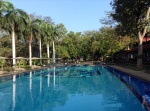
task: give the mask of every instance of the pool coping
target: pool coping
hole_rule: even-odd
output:
[[[127,74],[131,76],[133,76],[142,80],[146,82],[150,83],[150,74],[142,72],[143,71],[137,71],[129,69],[115,65],[107,65],[110,67],[120,71]]]

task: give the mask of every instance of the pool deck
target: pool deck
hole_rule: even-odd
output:
[[[123,72],[129,75],[136,77],[145,81],[150,82],[150,74],[140,71],[137,71],[129,69],[122,67],[114,65],[108,65],[108,66]]]

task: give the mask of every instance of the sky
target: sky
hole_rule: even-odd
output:
[[[110,5],[111,0],[7,0],[12,3],[15,7],[23,10],[29,14],[31,14],[35,13],[36,15],[40,15],[44,17],[46,16],[50,16],[55,24],[59,24],[60,23],[64,24],[64,25],[68,31],[81,32],[87,31],[90,30],[98,30],[104,25],[100,23],[99,19],[106,18],[106,12],[111,11],[112,9]]]

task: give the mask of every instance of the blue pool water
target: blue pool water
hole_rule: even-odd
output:
[[[59,67],[29,72],[11,77],[3,78],[0,79],[1,83],[0,84],[0,111],[146,111],[146,108],[141,104],[140,99],[138,99],[126,85],[113,74],[106,69],[102,67],[94,66],[81,66],[79,67]]]

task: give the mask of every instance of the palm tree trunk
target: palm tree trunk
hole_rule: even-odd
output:
[[[32,32],[30,37],[29,44],[29,65],[32,66],[32,46],[31,48],[32,40]]]
[[[42,55],[41,42],[41,37],[39,40],[39,45],[40,57],[40,63],[42,66]]]
[[[15,41],[15,36],[14,27],[12,27],[12,54],[13,62],[13,66],[16,66],[16,54]]]
[[[53,63],[57,62],[55,60],[55,51],[54,40],[53,43]]]
[[[49,58],[50,58],[49,49],[49,43],[47,43],[47,54],[48,62],[47,60],[48,64],[50,63]]]

